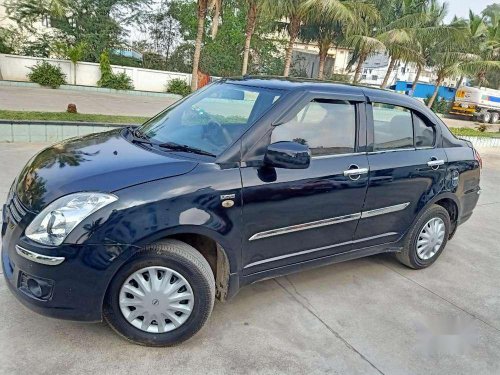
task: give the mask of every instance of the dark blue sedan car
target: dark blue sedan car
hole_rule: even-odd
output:
[[[2,265],[8,286],[23,304],[42,314],[59,318],[86,321],[106,321],[120,334],[133,342],[156,346],[174,345],[191,337],[206,323],[216,298],[227,301],[245,284],[311,267],[387,252],[393,253],[404,264],[415,269],[427,268],[438,258],[458,227],[470,217],[480,194],[480,157],[469,142],[455,138],[436,115],[413,98],[385,91],[339,84],[245,77],[218,81],[182,100],[139,127],[130,127],[68,140],[45,149],[31,159],[14,182],[3,211],[2,238]]]

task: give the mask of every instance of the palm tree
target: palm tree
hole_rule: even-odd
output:
[[[319,61],[318,79],[323,79],[326,60],[329,49],[334,45],[344,44],[349,36],[360,35],[366,28],[365,23],[378,19],[378,13],[373,4],[363,1],[341,0],[306,0],[305,5],[308,8],[309,16],[306,23],[301,29],[300,35],[302,40],[306,42],[316,42],[319,49]]]
[[[222,0],[197,0],[197,35],[195,41],[195,49],[193,59],[191,86],[192,91],[196,91],[198,84],[198,73],[202,46],[205,29],[205,21],[207,14],[213,10],[214,12],[212,22],[211,37],[215,38],[217,34],[220,20],[220,13],[222,5]]]
[[[416,65],[417,71],[412,84],[412,91],[415,91],[424,66],[429,66],[430,52],[432,50],[431,46],[437,42],[435,41],[441,41],[443,36],[457,31],[454,26],[443,25],[443,20],[447,12],[447,3],[440,4],[438,0],[431,0],[422,11],[424,18],[421,26],[413,28],[413,35],[416,42],[415,49],[416,53],[413,61]]]
[[[444,79],[451,76],[455,76],[459,74],[473,75],[492,70],[500,71],[500,61],[490,60],[484,60],[478,55],[465,53],[461,51],[455,52],[440,52],[438,51],[432,55],[437,77],[434,92],[427,105],[430,109],[437,97],[440,85],[443,83]]]
[[[357,64],[352,83],[356,84],[360,81],[361,73],[363,64],[370,55],[380,52],[385,50],[385,45],[373,35],[363,35],[355,36],[351,37],[350,42],[351,45],[354,46],[354,54],[359,57],[357,59]],[[375,33],[376,32],[376,28],[372,28],[372,32]],[[367,34],[371,33],[367,30]]]
[[[205,20],[208,10],[208,0],[197,0],[197,34],[195,42],[195,49],[193,59],[191,86],[192,91],[196,91],[198,84],[198,72],[200,60],[202,44],[205,28]]]
[[[262,0],[246,0],[248,7],[245,34],[246,35],[245,39],[242,72],[242,76],[247,74],[249,58],[251,41],[252,37],[253,36],[262,4]]]
[[[220,21],[220,17],[222,5],[222,0],[210,0],[209,6],[208,7],[211,12],[213,10],[212,24],[211,27],[211,38],[214,40],[216,36],[218,31]]]
[[[66,47],[65,53],[72,63],[73,67],[73,84],[76,85],[77,83],[77,64],[84,56],[86,52],[87,46],[88,45],[84,42],[80,42],[75,45],[67,48]]]
[[[472,53],[480,53],[485,47],[485,42],[487,38],[488,32],[488,28],[483,17],[475,14],[469,9],[469,17],[467,21],[463,21],[454,19],[453,23],[457,25],[462,25],[468,42],[466,48],[464,49]],[[460,87],[466,75],[461,74],[456,86],[458,88]]]
[[[287,77],[289,75],[292,58],[293,48],[296,41],[299,35],[301,25],[303,24],[307,16],[308,10],[303,0],[265,0],[263,4],[263,10],[270,14],[273,17],[280,20],[286,19],[285,27],[284,28],[288,34],[289,40],[285,52],[285,63],[283,76]]]

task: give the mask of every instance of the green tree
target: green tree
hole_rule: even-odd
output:
[[[251,42],[253,34],[254,34],[260,12],[262,8],[263,0],[246,0],[248,8],[247,9],[247,13],[245,32],[245,38],[243,54],[242,75],[247,74],[248,68],[249,59]]]
[[[73,73],[73,84],[76,85],[77,83],[77,63],[84,58],[86,52],[87,46],[85,42],[80,42],[74,45],[61,45],[60,48],[62,53],[65,57],[69,58],[72,63]]]
[[[294,45],[299,35],[301,25],[305,22],[308,12],[308,8],[303,0],[264,0],[264,11],[268,13],[271,16],[278,20],[279,29],[285,29],[289,38],[285,51],[284,69],[283,74],[285,77],[289,76],[293,50]],[[282,20],[286,20],[283,23]]]
[[[316,42],[319,49],[319,64],[318,79],[323,79],[326,60],[329,49],[334,45],[339,45],[346,44],[347,39],[356,35],[361,35],[366,28],[365,22],[378,19],[378,13],[373,4],[363,1],[337,0],[307,0],[306,4],[309,14],[305,24],[301,28],[300,35],[300,39],[306,42]]]
[[[35,23],[48,18],[50,19],[51,27],[56,30],[61,39],[73,44],[84,43],[88,46],[83,60],[97,62],[102,51],[111,50],[120,46],[125,33],[123,25],[128,23],[137,18],[147,0],[11,0],[7,5],[7,10],[9,17],[17,22],[20,27],[33,29]]]

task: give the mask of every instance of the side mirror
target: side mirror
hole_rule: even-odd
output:
[[[295,142],[283,141],[285,142],[277,142],[269,145],[264,158],[264,165],[265,165],[277,168],[294,169],[305,169],[309,167],[311,158],[311,153],[308,146]]]

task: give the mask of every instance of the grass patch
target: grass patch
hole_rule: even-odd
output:
[[[449,128],[452,133],[456,136],[466,136],[481,137],[496,138],[500,138],[500,132],[481,132],[475,129],[469,128]]]
[[[133,124],[141,124],[147,120],[147,117],[127,116],[104,115],[98,114],[78,114],[63,112],[32,112],[20,111],[0,110],[0,120],[28,120],[51,121],[62,121],[85,122],[108,123]]]

